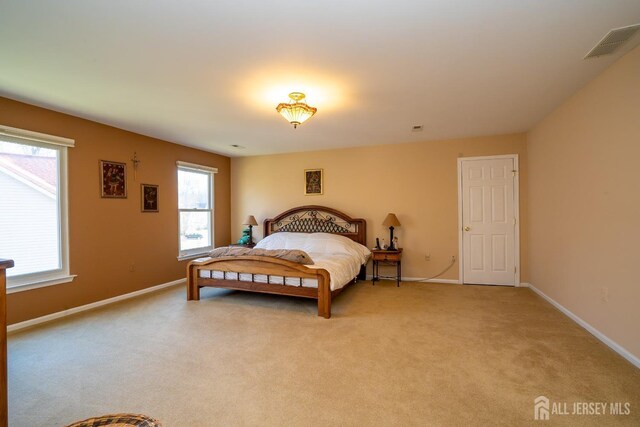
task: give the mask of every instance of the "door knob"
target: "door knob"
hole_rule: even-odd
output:
[[[464,226],[464,231],[470,231],[471,228],[467,226],[465,228]]]

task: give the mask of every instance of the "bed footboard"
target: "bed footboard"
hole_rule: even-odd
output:
[[[316,299],[318,304],[318,315],[328,319],[331,315],[331,301],[330,278],[327,270],[310,268],[300,264],[275,258],[252,256],[241,256],[237,257],[212,258],[192,261],[187,265],[187,300],[200,300],[200,289],[204,286],[264,293],[278,294]],[[200,270],[217,271],[228,273],[237,273],[237,278],[241,274],[262,275],[305,279],[317,279],[317,288],[267,283],[260,283],[253,281],[232,280],[209,277],[200,277]]]

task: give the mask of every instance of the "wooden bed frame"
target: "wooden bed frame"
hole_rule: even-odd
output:
[[[327,270],[310,268],[304,265],[280,259],[261,256],[240,256],[236,257],[225,257],[191,261],[187,267],[187,300],[200,300],[200,288],[206,286],[255,292],[285,295],[316,299],[318,304],[318,317],[331,318],[331,300],[345,288],[330,291],[330,277]],[[264,221],[264,236],[279,232],[323,232],[342,235],[366,246],[366,221],[362,219],[355,219],[337,210],[323,206],[309,205],[291,209],[273,218]],[[269,276],[290,277],[300,278],[317,279],[318,288],[266,283],[200,277],[201,270],[254,274],[261,274]],[[364,279],[365,266],[363,266],[358,277]]]

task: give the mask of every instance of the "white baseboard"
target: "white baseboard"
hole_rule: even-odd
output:
[[[602,333],[585,321],[576,315],[556,301],[528,282],[526,285],[533,291],[539,295],[559,310],[593,335],[598,339],[638,368],[640,368],[640,359],[620,345]]]
[[[437,279],[439,278],[424,280],[422,278],[416,277],[417,278],[411,277],[404,277],[403,276],[402,281],[412,282],[433,283],[459,284],[459,281],[456,279]]]
[[[456,279],[434,279],[424,280],[418,277],[409,277],[403,276],[401,279],[402,282],[417,282],[419,281],[423,283],[442,283],[455,284],[459,284],[459,281]],[[371,280],[373,276],[371,275],[367,275],[365,280]],[[390,278],[385,278],[381,280],[395,280],[394,278],[388,279]]]
[[[186,282],[186,278],[184,278],[136,291],[126,294],[103,300],[77,307],[21,322],[10,325],[7,328],[7,332],[13,332],[39,324],[47,322],[74,314],[117,302],[136,297],[145,294],[157,291],[169,287],[184,283]]]

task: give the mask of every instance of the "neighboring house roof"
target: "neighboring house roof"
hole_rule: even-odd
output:
[[[57,185],[57,159],[54,157],[47,157],[5,153],[0,153],[0,172],[4,172],[25,183],[47,194],[55,196]]]

